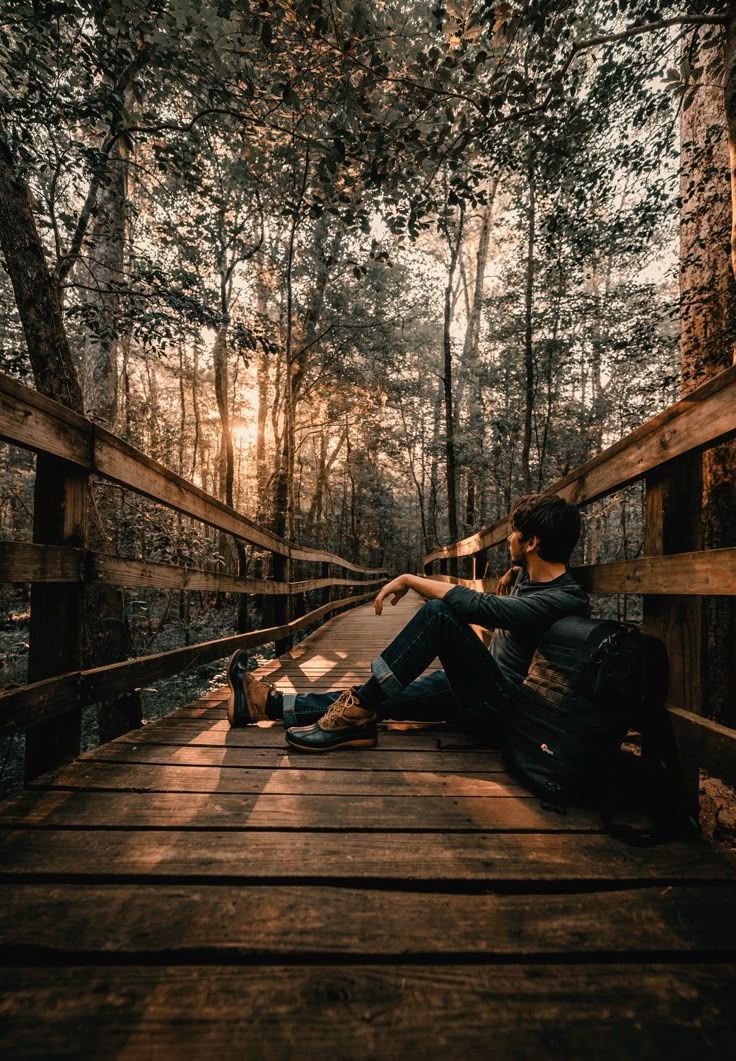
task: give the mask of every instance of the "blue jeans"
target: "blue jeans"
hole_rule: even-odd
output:
[[[459,619],[442,600],[431,600],[420,609],[391,643],[371,662],[371,672],[387,696],[377,709],[379,718],[430,721],[452,721],[489,739],[502,740],[517,684],[505,676],[489,651],[468,624]],[[283,694],[284,726],[307,726],[317,721],[340,694],[338,690],[324,693]],[[436,657],[442,664],[444,670],[423,674]]]

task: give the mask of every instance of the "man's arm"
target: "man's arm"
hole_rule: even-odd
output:
[[[406,573],[399,576],[388,583],[380,590],[374,601],[374,607],[376,614],[381,615],[385,597],[392,596],[390,604],[395,605],[410,589],[415,591],[426,599],[442,599],[454,586],[450,583],[439,582],[429,578]]]
[[[514,565],[499,579],[495,591],[497,595],[505,596],[510,594],[521,568]]]

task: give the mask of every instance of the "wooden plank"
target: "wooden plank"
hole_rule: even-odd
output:
[[[308,626],[330,612],[365,601],[374,595],[370,593],[342,599],[323,606],[284,626],[235,635],[89,670],[65,674],[0,694],[0,732],[15,732],[43,719],[49,719],[72,707],[103,701],[146,684],[227,656],[236,649],[264,645]]]
[[[284,752],[284,729],[282,723],[262,723],[241,728],[231,729],[225,717],[217,720],[187,719],[175,718],[170,716],[125,734],[112,743],[119,744],[149,744],[226,747],[274,748]],[[379,746],[382,751],[390,750],[406,752],[409,756],[416,752],[438,751],[447,746],[457,749],[476,750],[479,744],[470,736],[446,730],[441,726],[432,726],[429,732],[424,730],[404,732],[389,731],[382,725],[379,735]]]
[[[164,466],[116,436],[95,425],[93,444],[94,466],[96,471],[115,482],[130,488],[154,501],[222,530],[250,543],[286,555],[289,547],[286,541],[265,530]]]
[[[683,454],[731,437],[736,431],[736,365],[718,375],[626,436],[614,445],[548,487],[547,492],[556,493],[578,504],[587,503],[624,488],[641,478],[648,472]],[[422,562],[425,567],[435,560],[452,557],[468,556],[501,543],[510,531],[510,523],[507,516],[494,525],[451,545],[438,548],[426,555]]]
[[[289,555],[290,543],[243,516],[123,440],[63,406],[0,373],[0,438],[38,452],[44,452],[73,462],[90,471],[94,471],[151,499],[249,542],[285,556]],[[367,569],[353,564],[336,555],[298,546],[293,558],[321,562],[326,559],[346,569],[369,575],[385,575],[385,569]]]
[[[681,756],[727,784],[736,786],[736,730],[730,728],[675,706],[669,706],[669,712],[675,736]]]
[[[85,550],[62,546],[44,545],[35,543],[2,541],[0,545],[0,583],[19,583],[32,581],[47,582],[81,582]]]
[[[292,545],[290,551],[291,560],[302,560],[310,562],[331,563],[339,566],[346,570],[362,573],[366,575],[387,575],[387,568],[368,569],[353,564],[338,555],[333,553],[301,546]]]
[[[573,961],[581,955],[595,957],[637,954],[642,961],[648,954],[671,961],[681,955],[692,961],[695,954],[732,958],[736,952],[736,886],[644,888],[574,894],[522,895],[425,892],[391,892],[326,886],[265,888],[206,885],[67,885],[0,884],[0,952],[6,963],[50,956],[74,961],[74,955],[87,954],[175,962],[196,954],[211,961],[307,960],[316,954],[359,960],[367,955],[406,958],[407,953],[452,959],[497,957]]]
[[[625,963],[578,966],[560,964],[489,966],[439,964],[331,967],[143,966],[96,968],[81,967],[8,969],[2,975],[3,1009],[0,1049],[14,1059],[61,1057],[126,1059],[219,1057],[298,1058],[580,1058],[615,1061],[628,1056],[652,1059],[732,1057],[736,1038],[731,1017],[736,970],[727,964],[647,964],[634,968]]]
[[[571,568],[571,572],[587,592],[604,594],[625,593],[637,593],[657,595],[736,595],[736,547],[710,550],[684,552],[665,555],[641,556],[637,559]],[[495,593],[496,579],[479,580],[462,579],[444,575],[430,575],[433,581],[456,584],[486,593]]]
[[[719,549],[654,556],[642,556],[638,559],[570,569],[588,592],[601,593],[614,593],[627,592],[660,595],[678,594],[683,595],[736,595],[736,548]]]
[[[49,454],[77,464],[86,469],[91,469],[92,435],[92,423],[66,407],[13,380],[4,374],[0,374],[0,438],[28,449]]]
[[[245,837],[239,832],[213,830],[190,832],[179,830],[132,831],[125,829],[41,829],[10,831],[0,838],[0,879],[90,880],[107,883],[119,878],[180,880],[184,879],[318,883],[345,881],[449,885],[463,883],[535,886],[603,882],[692,883],[734,879],[735,858],[697,843],[672,843],[644,850],[613,843],[609,837],[585,833],[421,833],[413,840],[407,834],[372,832],[253,831]]]
[[[415,771],[398,777],[394,771],[358,771],[334,769],[286,769],[269,772],[256,768],[237,768],[197,767],[151,764],[121,764],[90,759],[81,761],[39,778],[31,784],[31,790],[56,788],[69,790],[257,794],[267,789],[273,795],[394,796],[401,793],[417,796],[472,797],[495,795],[527,794],[526,790],[512,781],[503,771],[491,769],[466,775],[439,771]]]
[[[216,766],[226,769],[233,767],[258,767],[269,770],[295,768],[301,770],[318,769],[322,770],[347,769],[362,771],[383,770],[407,774],[416,770],[421,771],[438,770],[443,771],[484,772],[500,764],[499,754],[491,750],[469,751],[416,752],[384,750],[380,748],[335,750],[327,756],[300,752],[283,743],[282,748],[222,747],[198,747],[114,742],[102,746],[91,754],[97,761],[151,763],[193,766]]]
[[[180,589],[192,591],[231,592],[267,595],[294,595],[331,586],[357,587],[380,584],[382,580],[377,579],[369,580],[342,579],[337,578],[304,580],[299,582],[279,582],[260,579],[229,576],[175,565],[155,563],[143,560],[130,560],[98,553],[90,554],[91,566],[91,575],[95,580],[127,588]]]
[[[485,797],[418,797],[413,794],[382,796],[352,795],[341,800],[333,795],[276,795],[270,791],[269,778],[264,776],[262,793],[251,795],[214,793],[198,794],[171,794],[49,791],[25,793],[0,805],[0,825],[4,828],[114,828],[124,824],[127,829],[236,830],[313,830],[322,831],[401,832],[413,835],[429,832],[502,832],[507,831],[562,832],[602,832],[600,816],[594,811],[571,809],[563,815],[543,808],[539,800],[527,794],[503,794],[498,785]],[[150,843],[145,834],[139,842]]]
[[[58,456],[101,474],[150,498],[252,543],[287,554],[288,543],[259,527],[132,446],[63,406],[4,376],[0,376],[0,437],[33,450]]]

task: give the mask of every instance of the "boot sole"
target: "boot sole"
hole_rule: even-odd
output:
[[[378,743],[377,738],[356,738],[342,742],[338,744],[319,746],[311,746],[293,742],[289,738],[287,733],[286,739],[288,746],[300,752],[315,753],[320,754],[339,750],[343,748],[356,748],[375,747]]]

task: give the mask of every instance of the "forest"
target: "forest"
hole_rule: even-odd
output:
[[[416,571],[427,552],[499,520],[519,493],[543,489],[733,362],[736,328],[731,176],[736,160],[736,4],[657,0],[447,0],[433,5],[419,0],[0,0],[0,371],[87,416],[253,520],[291,541],[330,550],[366,567]],[[258,552],[118,487],[100,482],[94,488],[95,536],[102,551],[238,574],[266,572]],[[120,629],[117,659],[257,625],[230,595],[118,590],[93,605],[97,624]],[[642,550],[642,493],[638,485],[588,510],[580,562],[632,558]],[[32,540],[35,457],[5,444],[0,449],[0,538]],[[715,449],[702,482],[705,542],[732,545],[734,447]],[[5,586],[3,594],[2,685],[26,681],[29,598],[27,586]],[[709,621],[714,639],[734,633],[720,603]],[[205,684],[222,669],[187,678]],[[626,599],[608,605],[626,618]],[[148,689],[151,712],[162,695]]]

